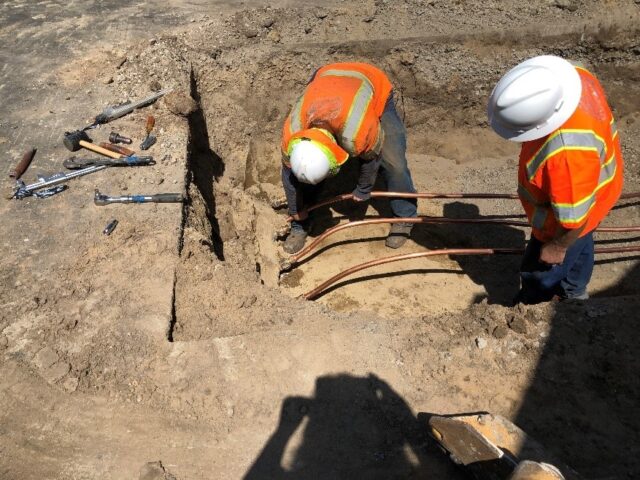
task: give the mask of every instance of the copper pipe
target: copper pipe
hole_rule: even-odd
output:
[[[303,257],[313,250],[323,241],[328,237],[340,231],[358,226],[387,223],[414,223],[412,224],[427,223],[464,224],[488,224],[526,227],[530,226],[528,222],[497,219],[469,218],[454,219],[443,217],[419,217],[379,218],[355,221],[335,226],[325,231],[312,242],[290,258],[290,264],[298,262]],[[599,232],[635,232],[640,231],[640,226],[630,226],[628,227],[601,227],[596,230]]]
[[[327,288],[342,279],[357,272],[376,266],[399,261],[432,256],[449,255],[504,255],[523,254],[525,249],[518,249],[487,248],[483,249],[445,249],[397,255],[382,258],[366,262],[349,268],[333,276],[312,290],[302,295],[306,300],[312,300],[316,298]],[[640,246],[629,246],[627,247],[608,247],[595,249],[595,254],[633,252],[640,252]]]
[[[420,193],[392,192],[375,191],[370,193],[372,198],[399,198],[444,199],[519,199],[518,195],[514,194],[475,193]],[[352,199],[353,194],[342,194],[331,198],[309,207],[300,213],[308,213],[316,209],[342,201]],[[640,198],[640,192],[632,192],[620,195],[620,200]],[[293,221],[291,216],[287,218],[287,222]]]

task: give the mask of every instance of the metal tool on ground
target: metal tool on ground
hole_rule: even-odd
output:
[[[148,149],[155,144],[157,140],[155,136],[151,135],[151,131],[152,131],[155,125],[155,119],[153,116],[149,115],[146,122],[145,126],[146,136],[139,148],[144,151]]]
[[[109,136],[109,142],[116,144],[120,143],[127,144],[127,145],[132,144],[133,140],[130,138],[121,135],[116,132],[111,132]]]
[[[10,198],[16,198],[21,199],[30,196],[34,196],[42,198],[57,194],[67,188],[66,185],[59,185],[72,179],[102,170],[111,166],[132,166],[153,164],[153,157],[122,157],[117,159],[97,159],[95,163],[80,169],[76,169],[71,172],[60,172],[47,177],[39,176],[38,182],[26,186],[22,179],[17,182],[15,190]],[[65,166],[69,165],[69,161],[65,161]]]
[[[64,161],[63,164],[66,168],[74,170],[94,165],[117,166],[135,166],[154,165],[156,162],[152,156],[133,156],[121,157],[116,159],[104,158],[77,158],[72,156]]]
[[[578,474],[550,454],[539,444],[513,423],[500,416],[482,412],[478,413],[447,416],[434,415],[427,420],[432,436],[449,455],[451,459],[478,480],[579,480]]]
[[[128,101],[118,105],[110,106],[106,107],[103,112],[96,116],[93,123],[81,130],[83,131],[94,128],[100,124],[104,124],[128,114],[134,110],[150,104],[173,90],[171,87],[167,89],[164,89],[149,95],[135,102]]]
[[[35,196],[39,198],[44,198],[61,192],[66,189],[66,185],[59,185],[69,180],[108,168],[108,165],[94,165],[89,167],[71,172],[60,172],[47,177],[39,176],[38,182],[27,185],[21,180],[19,180],[12,198],[20,199],[31,196]]]
[[[113,144],[106,142],[100,142],[99,146],[113,152],[118,153],[125,156],[130,156],[135,154],[135,151],[125,147]]]
[[[81,147],[112,158],[120,158],[122,155],[103,148],[97,145],[93,144],[85,131],[78,130],[71,132],[65,132],[63,143],[67,149],[73,152],[78,151]]]
[[[104,235],[109,236],[115,229],[118,223],[118,219],[114,219],[108,223],[104,229],[103,232]]]
[[[22,158],[16,165],[9,173],[9,177],[19,180],[22,175],[27,169],[32,161],[37,151],[37,148],[31,148],[23,154]]]
[[[113,196],[109,196],[102,194],[96,189],[95,191],[94,200],[95,205],[102,206],[114,203],[182,203],[184,200],[183,195],[179,193],[165,193],[149,195],[135,195]]]

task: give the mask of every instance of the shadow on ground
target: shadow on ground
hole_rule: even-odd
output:
[[[583,304],[562,303],[558,305],[552,323],[552,327],[531,384],[515,422],[522,428],[587,478],[605,478],[609,479],[640,478],[640,380],[637,375],[640,356],[640,331],[638,327],[640,300],[638,296],[619,296],[634,284],[636,294],[640,270],[639,264],[615,286],[599,294],[616,298],[593,299]]]
[[[376,376],[358,377],[347,375],[318,377],[314,397],[288,397],[282,403],[279,423],[260,454],[245,476],[245,480],[290,479],[385,479],[404,478],[454,479],[463,478],[427,435],[426,425],[418,420],[404,400],[385,382]]]

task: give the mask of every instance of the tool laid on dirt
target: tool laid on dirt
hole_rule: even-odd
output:
[[[71,179],[82,176],[102,170],[111,166],[129,166],[148,165],[154,162],[152,157],[124,157],[116,159],[96,159],[95,163],[89,164],[84,168],[77,169],[84,165],[70,166],[69,159],[65,163],[65,167],[75,169],[73,172],[60,172],[47,177],[39,176],[38,182],[26,186],[22,179],[17,182],[15,190],[10,198],[14,198],[21,199],[30,196],[35,196],[39,198],[44,198],[59,193],[67,188],[66,185],[59,185]]]
[[[96,189],[95,191],[94,200],[95,205],[102,206],[113,203],[182,203],[184,199],[181,193],[165,193],[150,195],[131,195],[117,196],[113,197],[102,194]]]
[[[22,180],[17,181],[17,186],[12,198],[20,199],[31,196],[35,196],[39,198],[43,198],[57,194],[66,189],[67,185],[59,185],[71,179],[89,174],[109,167],[106,165],[94,165],[89,167],[71,172],[60,172],[47,177],[39,176],[38,182],[26,186]]]
[[[428,421],[432,436],[449,455],[451,459],[479,480],[576,480],[580,478],[577,473],[554,458],[538,443],[510,421],[500,416],[482,412],[481,413],[445,416],[431,416]]]
[[[32,161],[37,151],[37,148],[31,148],[25,152],[21,160],[17,164],[9,173],[9,177],[19,180],[22,175],[27,169]]]
[[[130,138],[122,136],[116,132],[111,132],[109,136],[109,142],[110,142],[114,144],[120,143],[127,144],[127,145],[132,144],[133,140]]]
[[[108,223],[104,229],[103,232],[104,235],[109,236],[115,229],[118,223],[118,219],[114,219]]]
[[[136,109],[150,104],[154,102],[159,98],[174,90],[170,88],[167,89],[161,90],[139,100],[134,102],[128,101],[119,105],[109,106],[104,109],[103,112],[96,116],[93,123],[81,130],[83,131],[94,128],[100,124],[104,124],[121,117],[131,112]]]
[[[94,144],[88,136],[85,131],[78,130],[71,132],[65,132],[63,140],[64,146],[73,153],[83,147],[94,152],[113,158],[120,158],[122,155],[111,151]]]
[[[86,158],[88,159],[77,158],[72,156],[64,161],[63,164],[66,168],[74,170],[76,169],[83,168],[94,165],[117,166],[132,166],[155,165],[155,161],[152,156],[133,156],[121,157],[116,159],[102,158]]]
[[[147,118],[146,124],[145,126],[146,136],[139,148],[144,151],[148,149],[155,144],[157,140],[156,137],[151,135],[151,131],[152,131],[155,125],[155,118],[150,115]]]
[[[122,146],[116,145],[106,142],[100,142],[99,146],[113,152],[118,153],[125,156],[130,156],[135,154],[135,151],[132,150],[128,148]]]

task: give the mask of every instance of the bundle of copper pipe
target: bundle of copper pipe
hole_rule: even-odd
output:
[[[303,257],[312,251],[323,241],[330,236],[342,230],[359,226],[386,223],[447,223],[470,224],[495,224],[524,227],[530,227],[529,222],[497,219],[429,217],[425,216],[413,218],[378,218],[349,222],[329,229],[296,254],[291,257],[287,263],[289,267],[296,264]],[[446,249],[397,255],[370,261],[354,266],[335,275],[314,289],[304,294],[304,298],[311,300],[318,297],[323,291],[343,278],[359,271],[379,265],[410,259],[442,255],[472,255],[523,254],[524,249],[502,249],[484,248],[482,249]],[[371,197],[447,199],[518,199],[516,194],[468,193],[414,193],[392,192],[372,192]],[[305,209],[302,213],[307,213],[313,210],[342,201],[353,199],[352,194],[344,194],[324,201]],[[595,254],[612,253],[640,252],[640,246],[599,248],[595,250]],[[626,227],[599,227],[597,232],[640,232],[640,226],[628,226]],[[640,192],[634,192],[621,195],[620,200],[640,198]],[[294,220],[290,216],[287,221]]]

